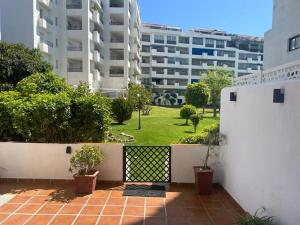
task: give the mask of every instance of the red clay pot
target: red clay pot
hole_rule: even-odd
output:
[[[213,170],[209,168],[210,169],[203,169],[202,167],[196,166],[198,167],[194,167],[195,181],[195,183],[196,193],[201,194],[210,194],[212,193],[213,181]]]
[[[96,171],[93,175],[89,175],[81,176],[77,174],[78,175],[74,175],[74,179],[75,189],[76,194],[91,194],[95,191],[97,179],[97,175],[99,174],[99,171]]]

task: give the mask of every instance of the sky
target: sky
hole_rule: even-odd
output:
[[[250,35],[263,37],[265,32],[271,28],[272,24],[272,20],[273,0],[139,0],[141,11],[142,23],[155,23],[175,26],[179,26],[184,30],[195,28],[217,29],[230,33]]]

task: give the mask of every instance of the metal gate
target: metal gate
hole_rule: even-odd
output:
[[[151,182],[164,183],[171,182],[171,146],[123,146],[123,182]]]

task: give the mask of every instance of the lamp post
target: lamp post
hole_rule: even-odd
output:
[[[139,94],[137,94],[138,100],[138,110],[139,116],[138,121],[139,119],[138,126],[138,130],[141,130],[141,116],[140,112],[141,108],[140,110],[141,100],[141,95]]]

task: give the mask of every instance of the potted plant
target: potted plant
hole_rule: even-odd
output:
[[[74,178],[75,190],[77,194],[91,194],[95,190],[97,179],[99,172],[97,168],[102,162],[104,158],[102,151],[94,146],[89,145],[85,145],[79,150],[74,153],[70,160],[70,171],[72,172],[76,171]]]
[[[209,158],[211,157],[214,152],[215,146],[219,145],[220,141],[221,141],[221,137],[219,133],[219,127],[215,128],[207,131],[207,134],[202,142],[208,145],[207,151],[205,156],[203,165],[201,166],[194,166],[195,181],[196,187],[196,192],[199,194],[210,194],[212,193],[213,181],[213,172],[212,168],[208,165]]]

